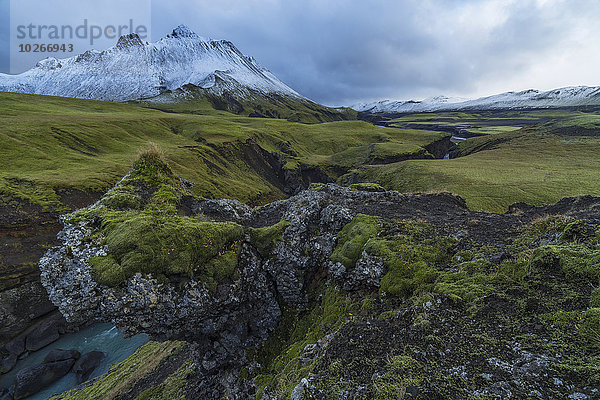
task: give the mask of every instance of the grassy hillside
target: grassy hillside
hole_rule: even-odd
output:
[[[505,211],[511,203],[520,201],[537,204],[554,202],[563,197],[581,194],[600,194],[597,183],[600,166],[600,116],[583,112],[541,111],[493,115],[452,113],[424,114],[410,116],[412,122],[422,120],[429,123],[425,130],[414,129],[417,125],[408,124],[404,129],[381,128],[362,121],[341,121],[309,125],[270,118],[253,118],[215,110],[208,105],[196,114],[168,112],[132,105],[31,95],[4,93],[0,95],[0,124],[0,192],[6,197],[24,198],[50,209],[62,209],[60,193],[67,188],[101,193],[125,174],[141,149],[153,141],[163,150],[175,173],[196,183],[193,193],[207,197],[229,197],[257,204],[285,197],[287,189],[282,181],[287,174],[305,175],[305,181],[328,179],[333,181],[346,174],[340,182],[358,181],[381,183],[385,188],[409,192],[446,190],[463,196],[471,207],[478,210]],[[497,124],[494,134],[470,139],[460,145],[460,157],[452,160],[436,160],[425,147],[443,138],[443,134],[432,130],[444,123],[475,119]],[[504,132],[499,127],[525,125],[526,120],[531,127]]]
[[[141,105],[177,113],[205,114],[215,110],[220,110],[243,116],[263,117],[283,119],[294,122],[311,123],[317,123],[356,119],[356,112],[350,109],[335,109],[318,104],[307,99],[302,99],[285,96],[274,93],[267,95],[249,90],[245,96],[229,89],[223,88],[215,90],[214,88],[205,89],[192,84],[188,84],[176,90],[164,93],[153,98],[134,102]]]
[[[169,113],[133,105],[22,94],[2,93],[0,97],[0,144],[0,192],[6,196],[23,198],[50,209],[61,209],[60,190],[104,191],[125,174],[141,149],[153,142],[163,150],[175,173],[196,183],[193,190],[196,194],[208,197],[228,197],[258,203],[284,197],[281,186],[271,171],[276,163],[293,172],[302,167],[317,166],[334,179],[345,169],[340,164],[359,165],[371,151],[368,146],[377,146],[376,152],[383,154],[424,151],[422,147],[442,137],[437,133],[380,128],[362,121],[343,121],[311,125],[266,118],[250,118],[207,108],[202,115]]]
[[[600,175],[600,116],[592,114],[573,113],[569,116],[562,115],[560,119],[516,131],[469,139],[459,146],[461,157],[450,160],[414,160],[381,166],[370,166],[361,172],[363,180],[379,182],[386,187],[408,192],[449,190],[464,197],[471,209],[504,212],[511,203],[519,201],[535,204],[553,203],[563,197],[584,194],[600,195],[600,187],[597,183]]]

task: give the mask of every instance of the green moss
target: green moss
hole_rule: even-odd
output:
[[[522,246],[528,246],[542,236],[562,236],[565,229],[568,224],[574,221],[573,217],[568,217],[560,215],[548,215],[534,219],[531,224],[525,226],[520,229],[520,235],[515,241],[516,244]]]
[[[98,257],[91,257],[88,261],[92,269],[92,272],[94,279],[103,284],[110,286],[117,286],[128,278],[121,266],[116,261],[112,255],[108,256]]]
[[[223,251],[219,256],[215,257],[199,268],[199,278],[204,283],[211,293],[214,293],[218,284],[228,280],[235,280],[239,278],[239,274],[236,267],[238,263],[239,248],[235,248],[234,250]]]
[[[332,261],[341,263],[347,268],[353,268],[360,257],[368,240],[376,235],[380,227],[381,223],[380,219],[376,217],[358,214],[350,223],[346,224],[338,234],[338,243],[331,256]]]
[[[148,187],[157,187],[162,184],[169,183],[176,178],[166,161],[160,149],[155,144],[150,144],[147,149],[142,152],[133,164],[129,179],[138,181],[144,184]]]
[[[373,384],[374,399],[381,400],[405,398],[407,388],[412,387],[418,388],[422,379],[424,371],[423,365],[409,356],[403,355],[388,358],[385,366],[384,373],[379,375],[374,379]]]
[[[107,222],[103,230],[106,236],[106,243],[113,260],[92,264],[96,279],[101,283],[115,286],[136,273],[172,275],[185,275],[210,281],[216,278],[231,277],[233,264],[237,261],[236,253],[231,251],[243,238],[244,230],[240,225],[228,222],[222,223],[200,221],[196,218],[173,215],[155,215],[125,213]],[[215,270],[208,270],[206,264],[213,266]],[[212,260],[224,256],[224,261]],[[108,268],[117,264],[121,267],[112,269]]]
[[[555,246],[546,245],[548,246],[541,246],[535,249],[532,255],[530,262],[530,266],[534,269],[540,271],[557,271],[560,267],[560,256],[559,252]]]
[[[114,194],[104,198],[102,202],[106,207],[117,210],[134,209],[140,209],[143,204],[142,199],[138,196],[133,194],[127,193],[114,193]]]
[[[451,246],[456,242],[451,238],[434,236],[430,238],[422,238],[418,229],[405,234],[384,238],[374,238],[368,242],[365,251],[382,259],[387,269],[386,273],[381,281],[380,294],[407,297],[418,291],[430,289],[439,274],[434,265],[448,263],[452,258]]]
[[[560,238],[564,241],[573,241],[583,239],[588,232],[587,228],[585,224],[585,221],[581,220],[576,220],[567,224],[562,233]]]
[[[467,303],[475,301],[485,296],[490,290],[490,277],[484,273],[479,273],[473,274],[462,271],[454,273],[440,273],[433,288],[433,292],[446,295],[456,303]]]
[[[193,362],[189,361],[183,365],[175,372],[166,378],[164,382],[157,386],[146,390],[136,397],[136,400],[186,400],[185,391],[189,384],[187,381],[187,377],[194,372]]]
[[[590,307],[595,308],[600,308],[600,288],[596,288],[592,291],[590,301]]]
[[[274,248],[277,241],[281,241],[283,233],[290,224],[287,220],[282,220],[271,226],[260,228],[249,228],[249,231],[251,243],[258,251],[261,256],[267,258]]]
[[[354,190],[373,192],[384,192],[385,188],[380,185],[376,183],[372,183],[367,182],[363,183],[358,183],[350,185],[350,189]]]
[[[138,158],[127,177],[104,198],[102,207],[83,210],[70,217],[72,222],[96,219],[100,221],[101,228],[98,233],[108,247],[109,257],[93,257],[90,261],[94,278],[100,283],[111,286],[117,286],[136,273],[152,274],[157,279],[176,275],[199,279],[212,291],[223,281],[237,278],[236,269],[240,243],[244,236],[244,227],[234,223],[205,221],[202,216],[188,217],[179,215],[179,203],[186,190],[179,179],[172,172],[168,164],[163,161],[158,150],[151,147]],[[126,202],[113,199],[135,199],[135,209],[125,206]]]
[[[600,348],[600,308],[589,308],[581,315],[581,319],[579,327],[579,332],[582,337],[591,345]]]
[[[568,246],[557,246],[557,250],[560,255],[560,261],[561,267],[567,278],[572,279],[582,278],[587,279],[597,285],[600,281],[600,250],[593,249],[583,245],[575,244]]]

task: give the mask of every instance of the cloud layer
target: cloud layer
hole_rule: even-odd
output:
[[[509,0],[495,1],[425,0],[389,1],[255,0],[235,1],[176,0],[167,2],[153,1],[153,35],[157,38],[167,33],[177,24],[185,23],[202,36],[231,39],[244,53],[254,56],[284,81],[301,93],[317,101],[328,104],[347,104],[359,101],[385,98],[406,99],[437,95],[474,96],[533,87],[543,89],[567,85],[600,84],[597,75],[600,64],[600,54],[596,49],[600,40],[596,19],[600,11],[600,2],[593,0]]]
[[[600,30],[597,23],[600,7],[598,0],[239,0],[152,0],[152,36],[155,41],[183,22],[202,36],[230,40],[244,53],[253,56],[294,89],[314,100],[329,105],[345,105],[363,101],[386,99],[417,99],[440,95],[473,97],[529,88],[548,89],[571,85],[599,85],[600,55]],[[0,29],[0,63],[7,61],[8,39],[6,30]],[[90,3],[90,14],[103,1]],[[0,0],[1,9],[8,9],[8,0]],[[6,27],[8,14],[4,12],[0,21],[4,20]],[[122,14],[125,10],[112,10]]]

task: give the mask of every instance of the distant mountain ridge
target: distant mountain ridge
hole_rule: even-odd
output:
[[[412,112],[451,111],[485,109],[514,109],[547,108],[600,105],[600,87],[572,86],[546,91],[542,91],[530,89],[518,92],[508,92],[471,100],[452,98],[442,96],[426,99],[422,101],[392,101],[388,100],[357,104],[351,107],[358,111],[374,113],[387,112],[395,112],[399,113]]]
[[[116,45],[103,51],[91,50],[77,56],[63,59],[49,58],[40,61],[35,68],[18,75],[0,74],[0,91],[29,93],[112,101],[124,101],[150,98],[166,92],[176,90],[187,84],[192,84],[202,88],[213,87],[218,76],[243,91],[244,89],[263,94],[277,94],[300,99],[306,99],[282,82],[253,58],[242,54],[231,42],[224,40],[207,40],[197,35],[184,25],[180,25],[169,35],[154,43],[143,42],[137,34],[130,34],[120,37]]]
[[[258,117],[281,118],[296,122],[312,123],[352,119],[352,114],[323,106],[304,97],[285,84],[252,57],[242,54],[231,41],[204,39],[184,25],[180,25],[165,37],[154,43],[143,42],[137,34],[129,34],[120,37],[116,45],[103,51],[89,50],[80,55],[58,60],[52,57],[40,61],[34,68],[19,75],[0,74],[0,91],[27,93],[120,102],[136,102],[142,105],[173,112],[196,113],[209,107],[238,114]]]

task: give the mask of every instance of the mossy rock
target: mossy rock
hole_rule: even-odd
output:
[[[109,256],[91,257],[88,261],[92,268],[92,274],[95,280],[105,285],[113,287],[118,285],[126,280],[127,276],[122,268],[110,254]]]
[[[240,225],[229,222],[222,223],[201,221],[195,218],[172,215],[160,216],[142,213],[136,214],[126,213],[106,223],[104,230],[110,257],[94,258],[91,262],[94,277],[100,283],[111,286],[119,285],[138,272],[157,276],[161,274],[166,276],[179,275],[194,277],[211,282],[233,277],[233,264],[237,265],[237,246],[243,238],[244,230]]]
[[[212,259],[207,263],[200,267],[199,272],[200,279],[201,279],[211,293],[215,293],[216,289],[219,284],[228,280],[235,280],[239,278],[239,274],[237,270],[239,249],[230,250],[222,252],[219,256]]]
[[[562,233],[560,239],[563,241],[574,241],[584,239],[588,233],[588,229],[587,228],[584,220],[576,220],[567,224]]]
[[[342,263],[346,268],[350,269],[354,267],[361,256],[362,253],[368,240],[376,235],[380,228],[381,222],[379,218],[361,214],[357,214],[352,221],[345,225],[338,234],[338,243],[331,256],[332,261]]]
[[[452,260],[452,245],[456,242],[452,238],[433,235],[428,238],[422,236],[427,227],[417,226],[412,227],[409,223],[405,227],[409,229],[406,234],[391,236],[384,238],[375,238],[369,241],[365,248],[366,252],[380,258],[386,267],[387,271],[381,281],[380,294],[401,297],[408,297],[417,291],[431,289],[439,274],[435,267],[436,264],[445,264]]]
[[[423,261],[409,264],[407,263],[401,267],[396,267],[393,271],[389,272],[382,278],[380,292],[384,295],[390,295],[398,297],[409,297],[416,291],[420,289],[424,289],[434,283],[437,276],[437,272]]]
[[[590,299],[590,307],[595,308],[600,308],[600,288],[596,288],[592,291]]]
[[[132,180],[137,180],[143,183],[148,187],[157,187],[161,184],[169,182],[178,179],[165,160],[160,150],[155,145],[150,145],[145,151],[141,153],[133,165],[128,178]]]
[[[251,243],[257,250],[262,257],[267,258],[275,247],[277,241],[281,241],[283,233],[290,224],[287,220],[282,220],[271,226],[260,228],[249,228],[250,239]]]
[[[116,193],[107,197],[102,200],[102,204],[111,209],[116,210],[137,209],[141,209],[143,205],[142,199],[138,196],[133,194],[127,193]]]
[[[587,246],[578,244],[572,244],[567,246],[557,246],[556,249],[560,252],[561,266],[562,269],[568,279],[585,279],[594,284],[598,284],[600,281],[600,250],[592,249]]]

